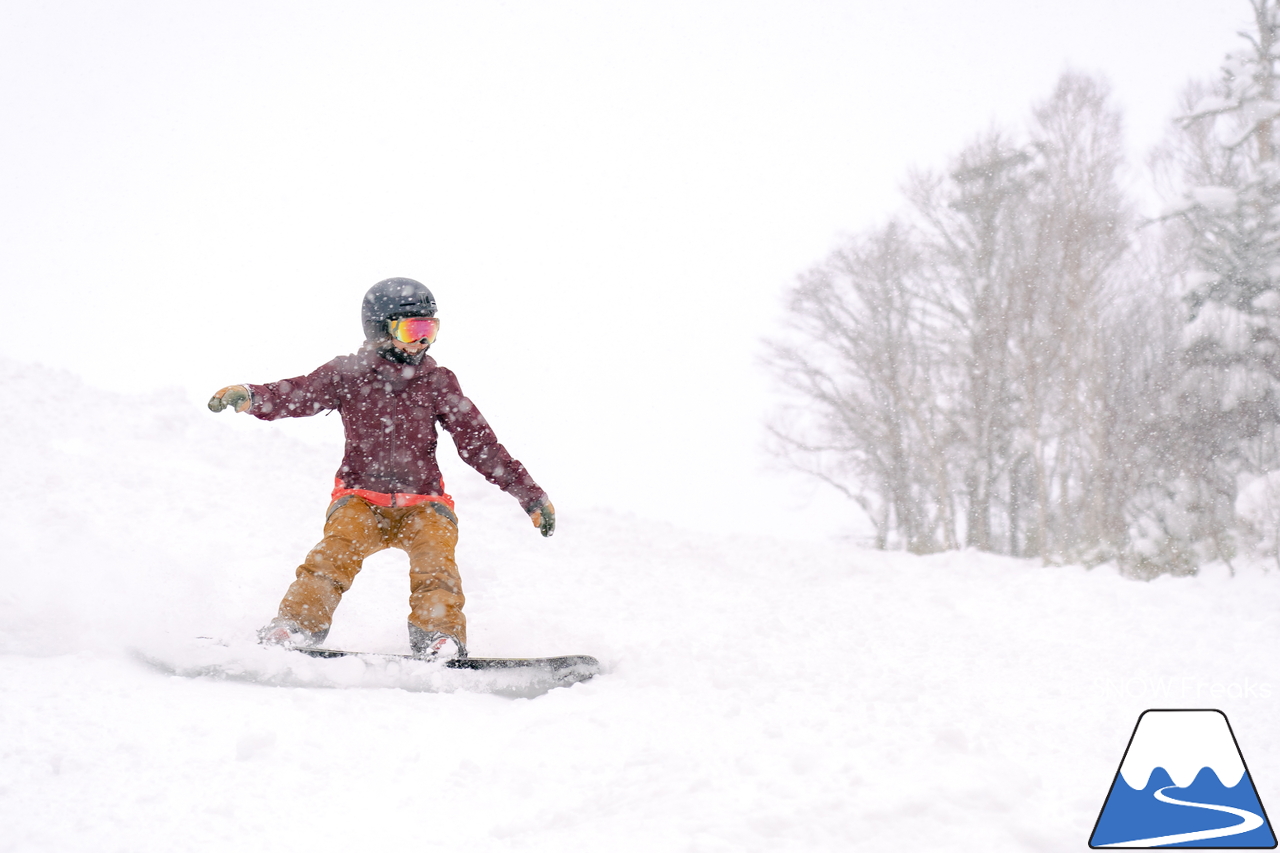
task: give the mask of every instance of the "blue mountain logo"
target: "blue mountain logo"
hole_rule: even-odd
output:
[[[1139,848],[1184,847],[1247,849],[1272,849],[1278,844],[1225,714],[1217,710],[1147,710],[1139,718],[1089,841],[1090,848]]]

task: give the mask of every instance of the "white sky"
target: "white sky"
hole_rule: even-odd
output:
[[[697,527],[750,530],[774,523],[803,536],[844,529],[853,507],[770,469],[760,447],[770,391],[757,361],[794,276],[823,258],[842,234],[861,230],[899,207],[896,189],[910,166],[937,166],[991,122],[1016,126],[1068,66],[1110,78],[1137,153],[1158,141],[1187,79],[1213,76],[1250,12],[1245,0],[1082,0],[1054,5],[1005,0],[952,3],[816,2],[361,2],[75,2],[2,0],[0,29],[0,354],[70,369],[95,383],[142,391],[178,386],[198,405],[222,384],[296,376],[360,344],[359,297],[377,279],[400,274],[427,282],[441,303],[442,335],[434,350],[561,509],[599,504]],[[267,426],[240,417],[236,428],[282,429],[320,440],[337,440],[337,419]]]

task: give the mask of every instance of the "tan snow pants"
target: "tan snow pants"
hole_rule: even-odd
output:
[[[433,501],[408,507],[376,507],[357,495],[342,498],[330,507],[322,539],[305,558],[280,605],[278,616],[295,621],[303,630],[323,635],[329,631],[334,611],[367,557],[392,546],[408,553],[410,563],[410,610],[408,622],[423,630],[448,633],[465,646],[466,632],[461,583],[454,556],[458,535],[456,520],[449,508]]]

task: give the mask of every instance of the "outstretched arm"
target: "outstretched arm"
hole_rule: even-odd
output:
[[[264,385],[232,385],[221,389],[207,402],[210,411],[219,412],[231,407],[237,412],[247,412],[261,419],[270,420],[286,417],[302,417],[338,407],[339,403],[335,389],[332,361],[307,375]]]

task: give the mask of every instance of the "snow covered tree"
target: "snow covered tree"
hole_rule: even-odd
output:
[[[1185,472],[1196,469],[1193,432],[1186,429],[1178,393],[1187,372],[1181,344],[1185,313],[1178,297],[1179,277],[1186,268],[1189,248],[1184,233],[1143,228],[1134,252],[1122,259],[1122,278],[1136,285],[1117,295],[1109,313],[1113,332],[1105,337],[1109,437],[1107,474],[1113,553],[1125,575],[1145,580],[1161,574],[1192,574],[1201,560],[1185,534],[1196,526],[1188,512],[1200,505],[1189,497]]]
[[[1213,87],[1192,86],[1184,99],[1186,110],[1166,157],[1178,166],[1184,193],[1177,215],[1185,225],[1191,260],[1182,280],[1187,319],[1181,340],[1186,372],[1177,390],[1178,453],[1171,453],[1164,500],[1152,500],[1137,532],[1143,551],[1155,558],[1185,565],[1233,553],[1234,503],[1241,477],[1263,474],[1280,466],[1276,439],[1280,416],[1280,170],[1274,136],[1280,105],[1276,69],[1280,16],[1277,0],[1250,0],[1255,29],[1240,34],[1247,46],[1228,56],[1221,79]]]

